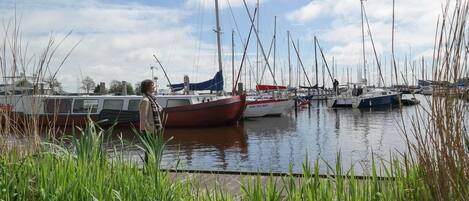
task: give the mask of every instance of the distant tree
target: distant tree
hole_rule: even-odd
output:
[[[96,85],[96,87],[95,87],[93,92],[96,94],[100,93],[100,85]],[[107,93],[107,91],[108,90],[104,89],[104,93]]]
[[[109,92],[112,93],[117,94],[121,94],[123,90],[122,81],[112,80],[110,85]],[[134,95],[135,93],[135,92],[131,84],[127,82],[126,83],[126,87],[128,96],[129,95]]]
[[[136,83],[135,86],[135,94],[138,95],[142,95],[141,92],[140,88],[141,86],[140,87],[141,83]]]
[[[127,94],[130,95],[135,95],[135,93],[134,89],[130,83],[126,82],[127,88]]]
[[[54,95],[55,94],[59,94],[64,93],[62,85],[62,83],[58,81],[56,77],[52,76],[45,78],[44,82],[46,83]]]
[[[96,85],[94,81],[91,77],[87,76],[82,80],[81,84],[82,83],[81,89],[85,90],[87,92],[85,93],[89,93],[92,90],[96,88]]]
[[[109,94],[110,93],[120,94],[122,91],[122,83],[120,81],[116,80],[112,80],[110,84],[109,90]]]

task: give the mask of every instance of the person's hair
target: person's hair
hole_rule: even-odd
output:
[[[140,92],[144,95],[146,95],[148,91],[152,84],[154,84],[154,82],[152,80],[148,79],[144,80],[141,83],[140,88]]]

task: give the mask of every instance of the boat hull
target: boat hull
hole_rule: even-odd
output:
[[[207,102],[195,104],[173,107],[164,108],[163,113],[166,118],[165,127],[205,127],[222,126],[234,124],[241,118],[245,108],[245,96],[233,96],[228,98]],[[120,127],[129,126],[138,128],[139,124],[139,111],[113,110],[102,110],[99,114],[91,115],[59,114],[55,115],[51,114],[44,114],[32,116],[21,113],[12,113],[16,118],[16,122],[26,124],[34,119],[33,117],[37,117],[39,125],[46,126],[76,126],[85,125],[90,119],[95,122],[103,126],[110,126],[115,124]]]
[[[329,108],[347,107],[352,107],[352,98],[350,97],[330,97],[332,98],[328,98],[326,103]]]
[[[352,99],[352,104],[353,108],[368,108],[372,107],[389,106],[399,104],[399,100],[401,96],[400,94],[392,94],[390,95],[385,95],[374,97],[360,98],[360,97]]]
[[[267,116],[279,116],[283,114],[286,110],[293,107],[294,105],[294,100],[290,99],[280,99],[276,100],[268,100],[273,103],[273,107],[272,108],[267,114]]]
[[[200,127],[221,126],[235,124],[241,117],[244,111],[245,107],[245,96],[234,96],[229,98],[208,102],[190,105],[175,107],[166,108],[163,110],[167,117],[165,127]]]
[[[272,102],[263,101],[255,100],[256,101],[251,101],[246,104],[246,108],[243,115],[245,118],[249,118],[262,117],[266,115],[272,110],[273,104]]]

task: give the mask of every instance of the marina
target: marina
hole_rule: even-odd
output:
[[[469,195],[469,133],[467,129],[469,105],[468,35],[469,1],[339,0],[265,1],[261,0],[103,1],[0,1],[0,15],[4,20],[0,30],[0,124],[0,200],[235,200],[261,201],[308,200],[466,200]]]

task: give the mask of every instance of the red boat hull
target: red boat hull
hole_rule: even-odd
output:
[[[214,101],[191,105],[167,108],[163,110],[167,115],[166,127],[199,127],[220,126],[233,124],[237,122],[241,117],[244,111],[245,107],[245,96],[234,96],[229,98]]]

